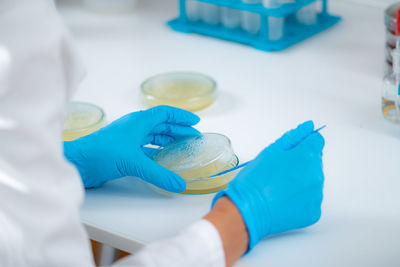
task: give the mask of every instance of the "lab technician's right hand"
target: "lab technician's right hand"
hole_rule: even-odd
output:
[[[64,154],[67,159],[76,166],[81,176],[83,183],[86,188],[95,187],[99,186],[107,181],[127,176],[135,176],[168,191],[175,192],[181,192],[185,190],[186,185],[183,179],[175,173],[159,165],[148,157],[145,145],[151,144],[161,146],[165,145],[177,138],[182,136],[199,134],[192,126],[199,122],[199,117],[193,113],[180,109],[167,106],[159,106],[144,111],[134,112],[126,115],[107,126],[87,136],[82,137],[74,141],[64,142]]]
[[[323,197],[323,187],[324,179],[322,161],[322,152],[324,145],[324,138],[318,133],[314,131],[314,123],[310,121],[300,125],[295,129],[286,133],[274,143],[261,152],[255,160],[240,172],[230,184],[228,189],[216,195],[213,203],[224,196],[228,196],[236,206],[241,214],[247,229],[249,237],[249,244],[248,251],[252,249],[258,242],[262,238],[270,235],[308,226],[317,222],[321,214],[321,205]]]

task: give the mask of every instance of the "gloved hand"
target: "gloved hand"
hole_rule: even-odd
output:
[[[159,106],[143,111],[135,112],[124,116],[105,127],[89,135],[73,141],[64,142],[64,154],[66,158],[76,166],[81,176],[85,187],[97,187],[109,180],[127,176],[136,176],[163,189],[173,192],[181,192],[185,190],[186,185],[183,179],[178,175],[157,164],[146,155],[147,149],[143,146],[149,144],[164,146],[178,137],[189,135],[197,135],[199,132],[191,126],[197,124],[200,120],[198,116],[187,111],[167,106]]]
[[[227,195],[237,207],[243,218],[249,234],[249,251],[257,244],[260,239],[269,235],[279,233],[293,229],[306,227],[317,222],[321,214],[321,204],[323,196],[323,186],[324,178],[322,164],[322,150],[324,146],[324,138],[318,133],[311,133],[314,129],[313,122],[309,121],[300,125],[294,130],[288,132],[259,154],[257,158],[239,173],[235,179],[231,181],[227,190],[221,192],[214,197],[213,205],[220,197]]]

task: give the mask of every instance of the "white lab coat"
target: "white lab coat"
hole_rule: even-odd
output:
[[[62,266],[70,267],[93,266],[88,238],[79,218],[79,209],[83,196],[83,187],[77,172],[63,157],[61,134],[66,107],[71,96],[83,75],[83,68],[75,53],[66,30],[56,11],[53,3],[49,0],[0,0],[0,266],[24,267],[49,266],[53,267]],[[124,266],[225,266],[221,240],[214,226],[207,221],[201,220],[176,236],[151,244],[138,253],[118,263]]]

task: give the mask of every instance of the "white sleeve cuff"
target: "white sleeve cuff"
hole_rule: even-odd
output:
[[[178,267],[182,266],[199,267],[225,267],[225,259],[222,241],[216,228],[208,221],[203,219],[189,226],[174,237],[150,244],[133,256],[124,259],[116,264],[116,266],[171,266]]]

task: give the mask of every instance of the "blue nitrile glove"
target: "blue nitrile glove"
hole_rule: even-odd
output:
[[[257,244],[260,239],[269,235],[283,232],[294,229],[301,228],[314,224],[319,220],[321,213],[321,206],[323,195],[323,185],[324,179],[322,163],[322,152],[324,145],[324,138],[318,133],[311,133],[314,129],[313,122],[309,121],[300,125],[294,130],[288,132],[275,142],[260,153],[257,158],[240,172],[235,179],[230,182],[227,190],[221,192],[215,196],[213,204],[224,195],[228,196],[238,208],[246,224],[249,235],[249,251]]]
[[[124,116],[105,127],[89,135],[73,141],[64,142],[64,154],[67,159],[76,166],[82,178],[83,183],[86,188],[99,186],[109,180],[115,179],[126,176],[137,176],[148,182],[168,191],[175,192],[181,192],[185,190],[186,185],[183,179],[178,175],[157,164],[146,155],[149,149],[143,146],[149,144],[164,146],[178,137],[199,134],[197,130],[191,127],[199,122],[199,117],[191,112],[167,106],[160,106],[143,111],[135,112]]]

